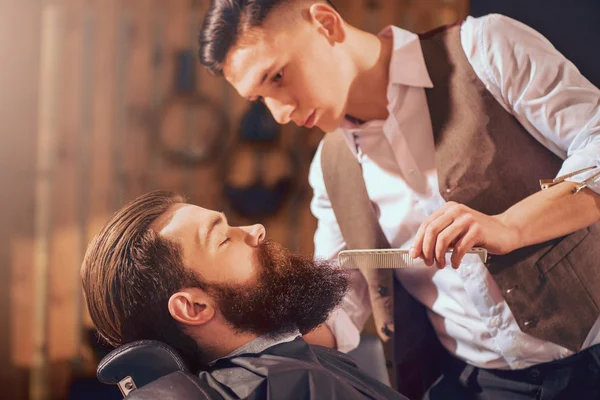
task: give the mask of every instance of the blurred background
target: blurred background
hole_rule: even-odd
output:
[[[232,225],[262,221],[270,237],[299,252],[311,255],[316,222],[309,212],[311,192],[307,182],[309,164],[323,133],[293,126],[278,127],[263,108],[242,100],[223,80],[209,75],[197,63],[196,39],[208,0],[0,0],[0,399],[64,399],[121,398],[117,389],[100,386],[94,378],[97,361],[107,351],[96,340],[81,297],[79,269],[87,243],[116,209],[142,193],[158,188],[180,192],[197,205],[226,212]],[[568,10],[558,1],[435,0],[333,0],[345,20],[374,33],[391,23],[419,33],[470,15],[501,12],[523,20],[548,35],[598,85],[598,56],[586,48],[598,35],[600,16],[595,0],[573,2]]]

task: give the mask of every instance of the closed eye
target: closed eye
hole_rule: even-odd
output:
[[[276,83],[280,83],[280,82],[283,78],[283,69],[282,69],[271,78],[271,82]],[[248,98],[249,101],[256,103],[264,103],[264,99],[262,96],[258,96],[254,98]]]
[[[227,244],[230,240],[230,239],[231,238],[227,237],[219,244],[219,248],[220,247]]]

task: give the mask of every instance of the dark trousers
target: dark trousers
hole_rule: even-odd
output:
[[[456,358],[452,357],[445,363],[444,374],[433,384],[424,397],[425,400],[484,400],[518,400],[533,399],[546,400],[550,399],[573,400],[600,400],[600,345],[596,345],[569,357],[520,370],[501,370],[483,369],[471,366]]]

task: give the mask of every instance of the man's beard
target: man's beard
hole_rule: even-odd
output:
[[[258,247],[258,256],[259,268],[257,281],[247,284],[211,284],[208,290],[216,298],[219,310],[227,321],[239,332],[249,332],[262,335],[267,333],[276,334],[288,333],[298,330],[302,333],[307,333],[325,321],[333,309],[340,304],[348,288],[349,280],[346,272],[323,261],[316,261],[306,257],[290,253],[274,241],[265,241]]]

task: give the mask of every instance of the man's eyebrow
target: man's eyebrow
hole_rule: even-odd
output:
[[[274,68],[274,64],[273,64],[266,69],[265,69],[261,79],[256,85],[253,85],[253,90],[255,90],[263,85],[266,80]],[[253,101],[249,96],[248,99],[249,101]]]
[[[216,215],[212,217],[205,232],[203,236],[203,240],[205,245],[207,244],[209,240],[213,230],[219,225],[223,223],[228,222],[224,213],[221,212]]]
[[[270,71],[273,68],[269,67],[264,73],[263,76],[260,81],[258,86],[262,86],[269,75]]]

